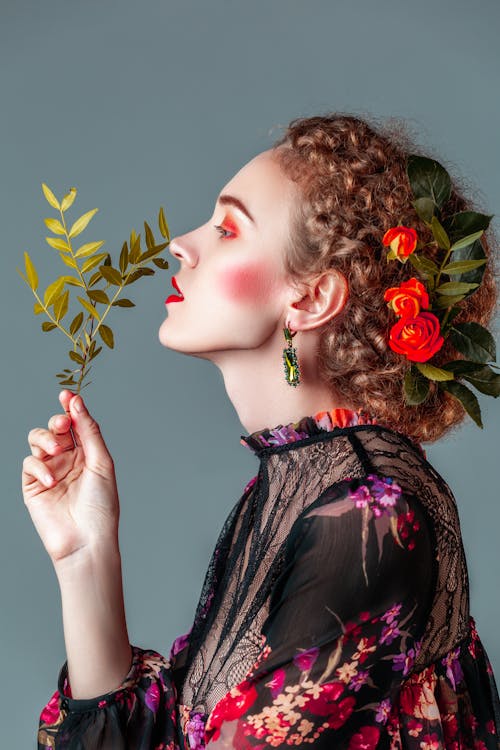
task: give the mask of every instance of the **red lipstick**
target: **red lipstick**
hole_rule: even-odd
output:
[[[174,288],[179,292],[180,296],[174,295],[170,295],[165,301],[166,304],[172,302],[178,302],[183,301],[184,298],[175,278],[176,277],[172,277],[171,281]]]

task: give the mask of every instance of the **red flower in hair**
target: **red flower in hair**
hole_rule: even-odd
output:
[[[440,332],[440,321],[432,312],[422,312],[411,318],[402,318],[391,328],[389,340],[389,347],[397,353],[405,355],[408,360],[415,362],[424,362],[431,358],[443,345],[444,339]]]
[[[429,296],[424,284],[414,277],[406,281],[402,282],[399,287],[392,287],[387,289],[384,295],[384,300],[390,303],[390,306],[399,317],[415,317],[421,310],[429,308]]]
[[[396,258],[405,263],[408,257],[415,249],[417,245],[417,234],[414,229],[404,226],[391,227],[384,235],[382,241],[384,246],[390,246],[389,258]]]

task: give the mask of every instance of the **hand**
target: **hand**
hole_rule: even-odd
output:
[[[56,563],[82,549],[91,547],[94,543],[118,544],[119,502],[113,460],[102,437],[98,423],[91,417],[80,396],[75,396],[70,390],[62,390],[59,395],[59,399],[66,413],[53,415],[48,422],[48,429],[34,428],[27,434],[32,453],[23,460],[22,487],[24,501],[39,535],[52,561]],[[82,406],[82,412],[75,411],[79,400]],[[47,474],[52,476],[52,481],[48,481]]]

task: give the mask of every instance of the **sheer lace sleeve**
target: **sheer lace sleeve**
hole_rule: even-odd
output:
[[[376,746],[400,684],[411,672],[432,599],[435,579],[434,547],[429,522],[418,499],[403,491],[392,478],[371,474],[362,478],[345,480],[330,487],[298,517],[288,538],[284,568],[273,590],[269,614],[262,629],[262,650],[256,663],[243,680],[218,702],[208,717],[205,734],[208,748],[277,748],[301,745],[329,749],[367,750]]]

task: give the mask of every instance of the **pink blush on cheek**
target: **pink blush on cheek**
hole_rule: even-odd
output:
[[[245,303],[260,303],[266,300],[273,287],[273,281],[270,271],[266,272],[261,263],[257,263],[228,269],[221,272],[218,278],[218,284],[222,293],[226,298]]]

